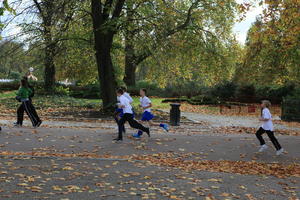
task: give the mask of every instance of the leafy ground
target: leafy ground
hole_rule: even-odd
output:
[[[2,161],[0,165],[0,199],[55,199],[61,200],[94,199],[183,199],[228,200],[243,199],[247,200],[272,199],[282,199],[295,200],[299,198],[300,177],[299,152],[297,148],[300,138],[292,136],[281,136],[280,141],[286,146],[286,154],[279,156],[275,156],[272,147],[266,153],[257,153],[257,141],[253,136],[244,134],[231,137],[222,134],[216,135],[207,134],[199,135],[190,135],[189,131],[177,130],[177,127],[172,127],[171,133],[164,133],[158,128],[153,129],[151,138],[145,137],[138,141],[127,136],[134,130],[128,129],[129,133],[122,143],[113,143],[112,139],[115,135],[115,128],[108,123],[93,123],[96,128],[70,127],[60,128],[49,126],[45,128],[35,129],[27,128],[21,129],[5,127],[0,136],[0,156]],[[201,129],[202,125],[193,126],[197,130]]]
[[[2,115],[9,112],[13,112],[18,103],[14,101],[14,93],[5,93],[0,96],[1,109],[0,124],[3,128],[0,138],[0,199],[53,199],[57,200],[98,199],[178,199],[231,200],[240,199],[251,200],[276,199],[299,200],[300,168],[299,135],[297,131],[287,131],[278,136],[280,142],[285,149],[285,154],[277,157],[271,143],[267,143],[270,147],[265,153],[257,153],[258,143],[254,135],[255,128],[233,126],[217,127],[205,121],[196,123],[188,122],[182,123],[180,127],[171,127],[170,133],[165,133],[158,127],[151,127],[152,138],[144,137],[140,140],[134,140],[129,136],[135,131],[127,127],[127,131],[123,143],[113,143],[112,138],[116,136],[116,125],[111,119],[103,120],[86,119],[87,114],[99,109],[100,100],[75,99],[70,97],[36,96],[34,101],[45,121],[41,128],[37,129],[27,128],[29,121],[25,122],[25,128],[20,129],[10,126],[14,121],[14,113],[10,116]],[[169,109],[169,104],[162,104],[161,99],[153,98],[154,105],[161,110]],[[199,113],[217,112],[217,107],[208,107],[198,106]],[[69,117],[68,121],[54,118],[58,116]],[[82,119],[74,118],[74,113],[81,114]],[[188,106],[182,104],[182,110],[189,110]],[[137,106],[138,99],[134,99]],[[291,126],[298,126],[296,122]]]

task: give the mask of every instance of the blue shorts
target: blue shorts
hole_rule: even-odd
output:
[[[123,109],[118,108],[117,107],[116,112],[119,113],[119,117],[123,117],[124,113],[123,114]]]
[[[142,119],[140,120],[145,121],[149,121],[153,119],[154,117],[154,116],[151,112],[145,111],[142,116]]]

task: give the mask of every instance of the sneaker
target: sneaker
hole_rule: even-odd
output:
[[[261,146],[259,150],[259,152],[263,152],[264,151],[269,147],[265,144]]]
[[[138,139],[142,138],[140,137],[142,136],[137,133],[136,133],[132,135],[134,138]]]
[[[40,126],[42,123],[42,121],[40,121],[34,126],[35,128],[40,127]]]
[[[284,149],[282,147],[281,149],[276,151],[276,154],[277,156],[281,155],[284,151]]]
[[[22,127],[22,125],[16,122],[12,124],[14,125],[12,126],[17,127]]]
[[[122,141],[123,139],[118,137],[118,138],[113,139],[113,141]]]
[[[163,124],[162,128],[166,131],[169,132],[169,126],[167,124]]]
[[[143,136],[143,131],[139,130],[137,134],[141,136],[142,134]]]

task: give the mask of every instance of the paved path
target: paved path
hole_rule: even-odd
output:
[[[223,127],[236,126],[243,127],[258,128],[261,124],[256,117],[244,116],[233,116],[215,115],[211,115],[199,113],[185,112],[181,112],[181,116],[182,116],[196,123],[203,122],[208,122],[210,126],[215,127]],[[274,123],[274,127],[275,129],[286,130],[295,130],[300,131],[300,128],[283,125]],[[275,120],[280,120],[280,118],[276,117]],[[165,112],[170,112],[167,110],[162,110]]]
[[[216,199],[281,199],[297,199],[300,195],[300,177],[278,178],[272,175],[256,175],[232,173],[223,173],[218,171],[196,170],[184,170],[174,166],[157,165],[147,161],[132,159],[126,159],[126,156],[141,156],[148,155],[155,158],[159,155],[169,155],[171,160],[180,156],[187,160],[221,162],[225,160],[235,162],[243,161],[248,162],[268,163],[272,166],[278,164],[285,166],[295,163],[299,164],[300,154],[299,148],[300,137],[292,136],[279,136],[280,141],[286,150],[286,154],[279,156],[274,156],[274,150],[271,146],[264,154],[257,154],[257,142],[253,135],[240,134],[232,135],[191,134],[189,129],[185,130],[180,127],[173,127],[170,133],[165,133],[158,129],[153,129],[151,138],[146,137],[138,141],[126,137],[122,143],[113,143],[112,139],[116,134],[114,122],[101,122],[97,123],[87,122],[70,122],[63,124],[56,122],[45,122],[45,126],[38,129],[33,129],[28,127],[16,128],[5,126],[0,136],[0,153],[2,153],[0,167],[0,199],[57,199],[61,200],[86,199]],[[78,157],[79,154],[92,154],[98,155],[102,158]],[[203,124],[194,125],[193,129],[207,129]],[[37,152],[44,156],[40,157],[36,156],[32,157],[32,152]],[[134,132],[132,129],[128,129],[128,134]],[[23,156],[15,156],[22,151]],[[65,157],[59,155],[75,155]],[[166,157],[157,157],[163,160]],[[6,121],[0,121],[1,125]]]

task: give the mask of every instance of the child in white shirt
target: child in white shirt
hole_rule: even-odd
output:
[[[142,116],[141,121],[146,122],[147,122],[151,125],[160,125],[158,126],[164,129],[164,130],[169,131],[169,128],[167,124],[159,123],[161,124],[156,124],[151,121],[154,117],[154,116],[151,112],[152,103],[151,101],[146,95],[147,90],[145,89],[140,89],[140,96],[141,94],[140,101],[140,107],[142,107],[144,111],[143,112]],[[142,131],[138,131],[138,133],[134,134],[133,133],[133,137],[137,138],[141,138],[140,137],[143,133]]]
[[[131,127],[142,131],[147,133],[150,138],[150,133],[149,128],[147,128],[142,125],[135,120],[134,119],[132,108],[132,107],[127,97],[124,96],[124,92],[122,89],[118,89],[116,92],[118,97],[119,97],[120,102],[118,105],[119,108],[123,110],[123,114],[120,120],[118,120],[118,127],[119,131],[118,133],[118,137],[113,140],[118,141],[122,141],[123,139],[123,128],[125,123],[128,122]]]
[[[118,108],[117,107],[114,114],[114,118],[117,124],[118,124],[118,122],[122,117],[124,115],[123,110],[124,109]],[[122,89],[124,91],[123,96],[127,98],[128,99],[130,104],[134,103],[133,102],[133,100],[129,93],[127,93],[127,89],[128,88],[124,87],[119,88]],[[127,133],[126,132],[124,124],[122,128],[121,126],[123,133]],[[120,103],[120,98],[121,97],[117,96],[117,102]],[[133,114],[134,116],[134,111]]]
[[[262,109],[261,116],[259,120],[263,122],[262,126],[259,129],[256,133],[256,136],[260,142],[261,148],[260,146],[259,152],[261,152],[265,151],[268,147],[265,143],[265,142],[262,136],[266,132],[268,136],[275,147],[276,149],[276,155],[279,155],[283,153],[283,149],[274,135],[274,129],[272,121],[272,116],[270,112],[269,108],[271,105],[270,101],[266,100],[263,100],[261,106]]]

